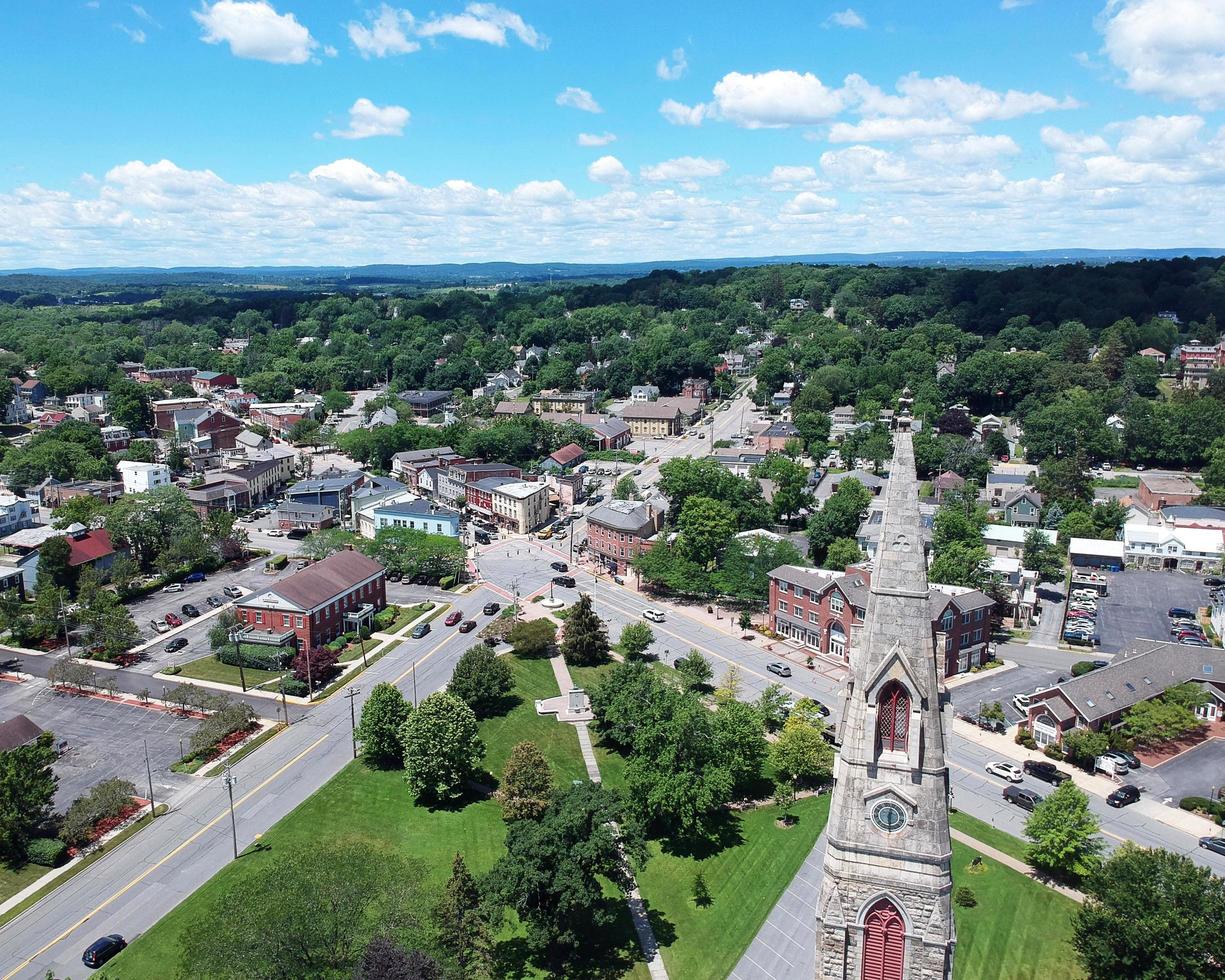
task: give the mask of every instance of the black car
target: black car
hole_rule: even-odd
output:
[[[181,606],[181,610],[183,614],[191,618],[198,618],[201,614],[200,610],[194,605],[190,603],[186,603]]]
[[[388,570],[385,575],[386,581],[395,582],[400,582],[403,577],[403,572],[396,570]]]
[[[556,561],[551,563],[550,568],[558,572],[563,573],[568,572],[568,563],[561,561]]]
[[[1210,587],[1217,587],[1225,585],[1225,579],[1211,575],[1203,580],[1203,585]]]
[[[1213,851],[1219,854],[1225,855],[1225,838],[1219,837],[1203,837],[1199,839],[1199,847]]]
[[[207,597],[206,601],[210,608],[219,608],[225,604],[225,601],[222,597],[215,595]]]
[[[1071,779],[1071,775],[1061,770],[1052,763],[1038,760],[1025,760],[1022,767],[1023,772],[1036,778],[1057,786]]]
[[[980,729],[999,734],[1006,734],[1008,727],[1004,722],[997,718],[992,717],[990,718],[979,715],[974,718],[974,722]]]
[[[576,588],[576,581],[574,577],[566,575],[559,575],[552,578],[552,583],[557,586],[567,588]]]
[[[163,650],[168,653],[174,653],[187,647],[189,641],[183,637],[177,637],[167,643]]]
[[[488,616],[497,614],[500,610],[500,604],[496,602],[488,602],[483,607],[483,614]]]
[[[126,947],[126,942],[120,934],[111,934],[98,939],[85,950],[82,956],[82,961],[85,966],[95,968],[102,966]]]
[[[485,545],[491,544],[491,539],[488,533],[480,530],[474,531],[474,536],[477,543]]]
[[[309,536],[311,532],[307,529],[303,528],[294,528],[285,533],[286,538],[293,540],[302,540]]]
[[[601,503],[606,498],[601,494],[597,494],[589,497],[589,503],[594,505]]]
[[[429,623],[420,623],[414,627],[410,634],[412,638],[419,639],[425,636],[429,632],[431,628]]]
[[[1021,808],[1032,812],[1043,800],[1042,796],[1030,790],[1014,785],[1010,785],[1004,788],[1002,795],[1005,801],[1021,807]]]
[[[1131,784],[1125,784],[1114,791],[1107,796],[1106,801],[1110,806],[1117,808],[1121,808],[1136,802],[1140,799],[1140,792],[1139,788]]]

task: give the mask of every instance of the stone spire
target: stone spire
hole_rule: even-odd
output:
[[[830,980],[874,980],[878,978],[945,980],[951,976],[955,939],[951,907],[951,846],[948,823],[948,770],[945,763],[941,710],[941,684],[935,656],[911,433],[905,425],[893,433],[894,454],[887,486],[883,529],[874,565],[861,645],[853,653],[841,728],[841,744],[827,834],[823,888],[818,915],[818,976]]]

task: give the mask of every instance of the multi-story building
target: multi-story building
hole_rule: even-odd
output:
[[[233,374],[211,371],[197,371],[190,383],[195,391],[204,396],[235,387],[238,383],[236,378]]]
[[[1189,504],[1203,493],[1202,489],[1185,475],[1174,473],[1142,473],[1139,478],[1139,489],[1138,496],[1141,503],[1151,511],[1158,511],[1168,506]]]
[[[131,460],[122,460],[117,465],[124,486],[124,493],[142,493],[161,486],[169,485],[171,481],[169,466],[159,463],[148,463]]]
[[[710,400],[712,393],[711,383],[708,379],[690,377],[682,383],[681,396],[688,398],[694,398],[703,404]]]
[[[333,527],[336,522],[336,512],[334,508],[326,505],[305,503],[281,503],[273,515],[273,519],[279,529],[288,530],[299,528],[313,531]]]
[[[356,551],[345,549],[313,564],[264,589],[243,598],[234,605],[238,624],[246,630],[242,641],[280,646],[293,645],[300,649],[309,649],[331,641],[342,634],[370,624],[374,614],[386,605],[385,569],[382,565]]]
[[[547,411],[554,411],[576,413],[592,413],[594,409],[596,392],[588,390],[568,392],[553,391],[541,391],[533,397],[532,402],[536,413],[540,414]]]
[[[34,526],[34,519],[32,509],[29,501],[24,497],[19,497],[11,493],[0,491],[0,537]]]
[[[1015,493],[1004,501],[1004,514],[1006,522],[1013,525],[1032,528],[1037,526],[1041,516],[1042,498],[1037,490],[1026,488]]]
[[[661,528],[664,510],[656,501],[638,501],[612,500],[597,507],[587,514],[587,541],[589,550],[602,565],[619,574],[624,574],[635,558],[652,547]]]
[[[630,390],[630,401],[634,403],[652,402],[658,399],[660,395],[660,390],[655,384],[632,386]]]
[[[431,390],[411,390],[400,393],[398,397],[407,404],[415,416],[425,418],[442,412],[452,397],[451,391]]]
[[[215,407],[185,410],[174,413],[174,430],[177,438],[183,443],[207,441],[207,445],[200,446],[211,451],[221,451],[234,448],[237,437],[243,430],[243,423],[237,418]]]
[[[251,423],[265,425],[273,434],[282,434],[289,430],[295,423],[306,418],[313,418],[318,408],[318,400],[292,402],[251,402],[248,407],[248,416]]]
[[[88,480],[64,482],[49,480],[43,487],[41,493],[41,505],[54,509],[73,497],[87,495],[96,497],[108,505],[113,503],[121,497],[124,491],[122,482],[113,481]]]
[[[352,494],[366,482],[366,475],[358,470],[339,473],[329,473],[318,477],[300,481],[288,488],[285,494],[285,504],[311,504],[329,507],[338,515],[349,514]]]
[[[786,564],[770,572],[770,628],[810,650],[849,664],[851,646],[856,645],[864,622],[870,590],[871,572],[855,567],[841,573]],[[946,675],[964,672],[992,658],[990,647],[995,601],[980,591],[930,584],[929,601],[934,644]]]
[[[402,528],[451,537],[458,537],[460,528],[460,516],[458,512],[428,500],[419,498],[410,490],[402,489],[373,494],[368,499],[354,499],[354,527],[363,537],[374,538],[378,531],[387,528]]]
[[[292,474],[292,455],[288,460],[290,465],[286,466],[286,457],[282,456],[277,458],[251,460],[245,464],[221,471],[228,479],[242,481],[246,486],[251,505],[255,506],[271,499]]]
[[[682,413],[676,405],[656,401],[627,404],[622,413],[622,419],[628,426],[633,436],[637,438],[661,438],[679,434],[683,428]]]
[[[191,367],[162,368],[152,369],[143,368],[135,376],[136,380],[142,383],[153,383],[167,388],[179,382],[190,382],[197,372],[197,368]]]
[[[184,493],[198,515],[204,517],[215,511],[223,511],[234,513],[250,509],[253,503],[249,487],[246,481],[222,471],[214,473],[206,477],[203,482],[186,488]]]
[[[629,444],[632,439],[632,435],[629,425],[621,419],[611,418],[589,426],[599,450],[615,450],[620,449]]]
[[[1178,354],[1182,387],[1187,388],[1202,388],[1207,384],[1208,376],[1212,371],[1225,367],[1225,344],[1219,343],[1210,345],[1194,341],[1179,347]]]
[[[64,400],[64,407],[70,410],[81,408],[96,408],[102,410],[106,410],[109,399],[109,393],[104,391],[89,391],[67,395]]]
[[[391,457],[391,471],[393,475],[402,480],[410,487],[416,489],[418,482],[418,475],[421,469],[433,465],[437,465],[443,462],[464,462],[466,458],[456,453],[449,445],[435,448],[398,452]]]
[[[764,430],[753,437],[753,443],[755,448],[764,452],[783,452],[787,447],[788,443],[802,442],[802,438],[798,429],[793,423],[786,421],[779,421],[771,424]]]
[[[1222,530],[1213,528],[1170,527],[1128,523],[1123,526],[1123,541],[1125,562],[1129,566],[1145,570],[1175,570],[1191,572],[1200,572],[1218,567],[1225,553]]]
[[[468,484],[493,476],[502,476],[522,479],[522,470],[518,467],[504,463],[455,462],[442,464],[433,473],[433,496],[443,502],[449,504],[462,499],[466,500]],[[419,488],[423,474],[418,475]]]
[[[154,417],[154,429],[160,434],[165,436],[175,434],[175,416],[181,412],[199,411],[208,408],[208,400],[198,397],[154,400],[151,404]]]
[[[102,426],[100,431],[104,447],[107,452],[118,452],[129,448],[132,440],[132,433],[127,427],[118,425]]]
[[[527,533],[539,527],[548,520],[550,512],[550,487],[544,483],[519,480],[501,484],[493,489],[490,496],[491,508],[494,521],[505,526],[518,533]]]

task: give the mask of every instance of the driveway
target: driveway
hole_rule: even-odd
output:
[[[1209,590],[1203,585],[1201,576],[1175,572],[1127,571],[1108,575],[1109,594],[1099,601],[1098,614],[1101,652],[1116,653],[1130,646],[1135,639],[1169,640],[1168,609],[1175,606],[1194,609],[1209,602]]]
[[[1071,676],[1068,671],[1061,672],[1055,669],[1033,666],[1019,666],[1009,669],[988,671],[975,680],[960,684],[950,689],[950,700],[955,713],[977,714],[982,706],[999,700],[1009,725],[1016,724],[1023,716],[1010,704],[1013,696],[1020,693],[1030,694],[1037,689],[1045,689],[1054,685],[1060,676]]]

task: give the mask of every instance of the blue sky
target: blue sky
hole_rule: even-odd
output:
[[[852,250],[1225,245],[1218,197],[1225,172],[1225,0],[992,0],[832,3],[444,3],[434,6],[319,0],[49,1],[10,6],[2,29],[6,124],[0,131],[0,266],[42,265],[517,260],[627,260]]]

